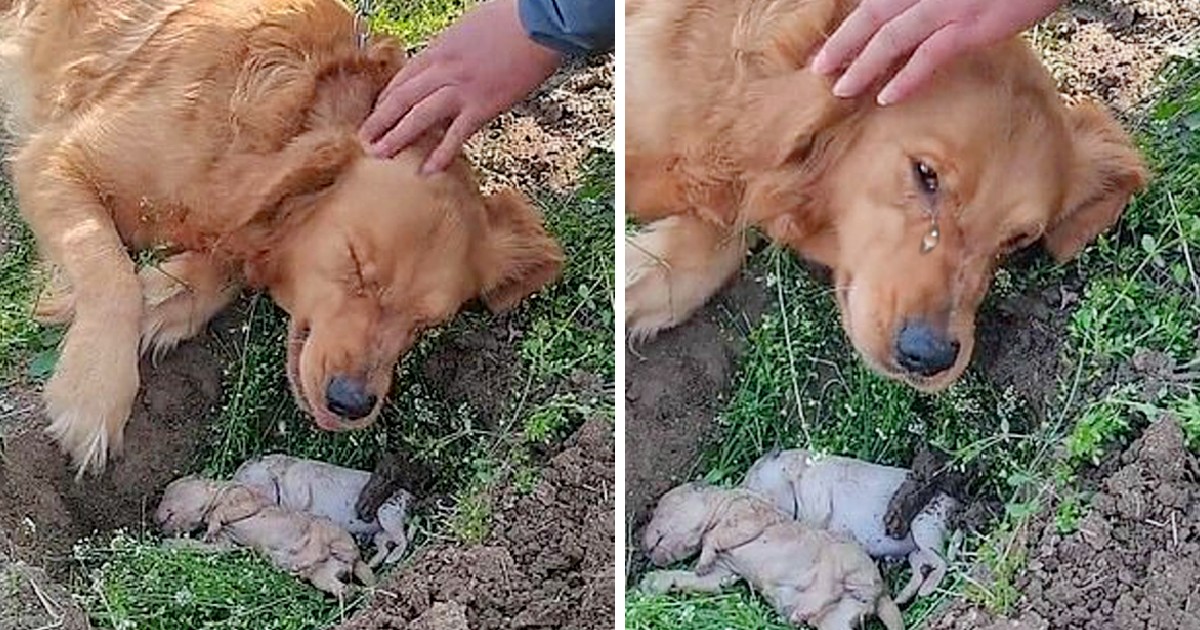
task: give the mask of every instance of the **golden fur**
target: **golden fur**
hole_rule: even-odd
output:
[[[831,268],[843,324],[854,346],[874,369],[927,391],[952,384],[968,365],[973,345],[975,315],[1000,260],[1011,251],[1040,241],[1057,260],[1067,260],[1117,219],[1131,196],[1145,184],[1146,170],[1128,136],[1104,110],[1088,102],[1066,107],[1044,67],[1025,43],[1016,39],[958,58],[917,95],[884,109],[874,103],[876,89],[853,101],[832,98],[828,80],[805,69],[818,47],[854,6],[854,0],[636,0],[626,3],[626,159],[627,209],[646,224],[626,248],[626,319],[631,335],[646,336],[684,321],[739,269],[747,250],[746,228],[756,228],[769,238]],[[933,374],[916,373],[897,364],[898,333],[915,321],[954,345],[953,363]],[[920,188],[914,177],[918,163],[936,170],[936,194]],[[931,224],[930,212],[936,213],[941,241],[926,254],[920,245]]]
[[[360,428],[374,420],[390,385],[394,365],[422,330],[448,320],[466,301],[479,297],[493,309],[507,309],[557,276],[562,250],[546,235],[537,212],[520,194],[506,192],[484,199],[462,159],[444,174],[422,178],[417,170],[434,137],[388,162],[368,158],[355,135],[375,97],[404,61],[400,45],[382,37],[358,49],[353,14],[338,0],[26,0],[7,4],[0,47],[0,79],[17,145],[12,167],[21,210],[63,281],[38,309],[46,319],[70,323],[56,372],[44,391],[52,432],[83,470],[102,468],[109,454],[121,451],[123,429],[139,384],[139,348],[160,351],[200,332],[208,320],[234,297],[243,283],[266,290],[290,316],[288,373],[298,401],[324,429]],[[354,422],[327,409],[326,390],[334,376],[358,384],[375,406]],[[158,252],[161,263],[137,269],[129,250]]]

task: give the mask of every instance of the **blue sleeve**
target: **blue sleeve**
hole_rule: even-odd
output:
[[[616,0],[519,0],[519,14],[522,23],[532,39],[540,44],[570,56],[577,56],[608,52],[614,48]]]

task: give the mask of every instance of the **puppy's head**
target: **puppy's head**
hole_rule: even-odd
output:
[[[409,151],[391,161],[368,159],[352,135],[314,132],[296,143],[309,145],[281,165],[279,175],[261,185],[264,209],[254,221],[261,228],[248,239],[247,274],[252,283],[265,287],[290,317],[287,354],[288,376],[297,401],[323,429],[340,430],[366,427],[377,417],[391,383],[396,363],[425,330],[449,320],[467,301],[478,298],[494,311],[506,310],[556,278],[563,258],[559,246],[548,236],[532,203],[513,191],[483,198],[464,162],[439,175],[423,176],[417,174],[424,152]]]
[[[218,495],[221,487],[221,483],[192,476],[178,479],[167,486],[155,514],[155,521],[163,532],[172,535],[192,532],[200,527]]]
[[[897,105],[879,108],[870,95],[847,106],[821,129],[792,146],[784,162],[748,184],[747,193],[768,233],[831,268],[845,330],[857,350],[875,370],[924,390],[940,390],[956,380],[967,366],[973,349],[976,312],[989,287],[998,263],[1009,253],[1041,241],[1059,261],[1068,259],[1117,220],[1132,195],[1145,184],[1146,170],[1129,137],[1109,115],[1089,103],[1066,108],[1043,67],[1024,44],[1014,41],[957,60],[922,91]]]
[[[803,449],[792,449],[784,451],[778,451],[767,454],[754,463],[747,472],[742,482],[741,487],[759,494],[768,500],[778,509],[795,519],[800,518],[801,514],[800,498],[797,486],[812,461],[811,455]]]
[[[703,536],[711,526],[718,507],[719,490],[700,482],[693,482],[676,487],[664,495],[656,506],[651,520],[642,533],[642,548],[656,566],[666,566],[694,555],[700,550]]]

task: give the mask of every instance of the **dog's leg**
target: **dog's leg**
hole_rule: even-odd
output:
[[[912,521],[911,534],[923,559],[919,574],[921,580],[918,594],[922,597],[928,597],[937,589],[948,571],[948,566],[940,551],[944,544],[946,532],[942,525],[944,517],[940,514],[923,511]],[[914,576],[918,575],[918,568],[914,566]],[[924,567],[928,567],[928,574],[925,574]]]
[[[720,567],[704,575],[699,575],[693,572],[677,570],[653,571],[645,576],[638,587],[647,594],[661,594],[671,592],[689,592],[716,593],[736,583],[741,578],[727,569]]]
[[[240,287],[230,270],[217,263],[210,256],[197,252],[183,252],[157,264],[144,266],[138,274],[142,289],[144,305],[141,323],[140,346],[143,352],[152,352],[155,358],[175,347],[180,342],[198,335],[210,319],[226,306],[236,297]]]
[[[911,572],[911,577],[905,586],[892,600],[898,605],[904,605],[915,596],[924,579],[924,573],[923,568],[925,564],[922,559],[923,557],[922,551],[918,549],[909,554],[908,558]]]
[[[742,230],[729,230],[695,217],[680,215],[653,222],[640,230],[626,243],[626,276],[625,280],[627,329],[632,338],[644,338],[682,323],[714,295],[742,265],[748,250],[748,233]]]
[[[51,424],[48,431],[72,457],[81,475],[88,470],[101,471],[110,455],[121,454],[123,435],[139,385],[138,362],[138,337],[142,306],[141,291],[134,268],[108,210],[101,203],[94,184],[74,160],[83,160],[82,154],[70,153],[70,145],[57,146],[60,138],[45,135],[22,151],[15,161],[14,182],[22,210],[45,255],[63,271],[73,294],[74,319],[63,341],[55,373],[45,387],[43,395]]]
[[[342,581],[342,575],[349,577],[350,572],[344,564],[336,560],[329,558],[312,568],[305,577],[317,589],[335,596],[341,601],[346,595],[348,590],[348,585]]]

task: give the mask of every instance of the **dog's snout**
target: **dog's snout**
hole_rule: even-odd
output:
[[[955,364],[960,348],[959,342],[948,338],[946,332],[940,332],[928,323],[917,321],[906,323],[897,337],[895,347],[895,358],[900,367],[909,372],[927,377],[936,375],[949,369]]]
[[[351,420],[358,420],[371,414],[377,402],[377,396],[368,393],[366,385],[363,381],[339,375],[334,377],[327,386],[326,395],[326,405],[328,410],[340,417]]]

